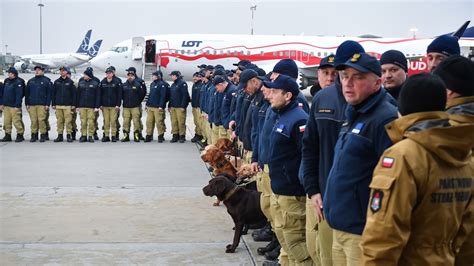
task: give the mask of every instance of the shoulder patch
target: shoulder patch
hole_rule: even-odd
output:
[[[279,133],[283,132],[283,130],[285,126],[283,124],[279,124],[278,126],[277,124],[276,132],[280,132]]]
[[[384,191],[380,190],[376,189],[378,190],[374,190],[372,194],[372,198],[370,202],[370,208],[373,213],[374,213],[380,210],[382,206],[383,192]]]
[[[299,131],[300,133],[304,133],[306,125],[301,125],[303,126],[299,126]]]
[[[392,168],[392,167],[394,163],[395,159],[391,157],[384,156],[382,160],[382,167],[385,168]]]

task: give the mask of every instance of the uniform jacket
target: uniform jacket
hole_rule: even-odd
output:
[[[170,91],[169,90],[169,84],[166,82],[162,80],[154,80],[150,85],[150,91],[147,102],[146,101],[146,106],[150,107],[161,108],[165,109],[166,107],[166,103],[168,102],[169,98]]]
[[[466,134],[466,132],[474,132],[474,125],[470,124],[451,126],[445,112],[425,112],[412,114],[398,119],[387,126],[387,132],[395,145],[385,151],[377,165],[371,185],[371,198],[368,205],[367,222],[361,241],[362,253],[361,265],[454,265],[454,255],[459,249],[460,244],[466,239],[466,234],[474,227],[472,196],[474,191],[472,171],[471,150],[474,144],[474,134]]]
[[[170,89],[170,94],[169,107],[182,108],[186,108],[188,105],[190,100],[187,83],[180,78],[176,80],[175,80],[171,86]]]
[[[90,79],[87,81],[83,79],[79,81],[78,85],[77,98],[77,102],[76,106],[83,108],[100,108],[100,82],[94,79]]]
[[[301,156],[302,138],[305,126],[308,116],[302,109],[298,108],[298,103],[294,100],[281,109],[273,110],[276,114],[277,118],[270,134],[269,159],[269,166],[271,181],[271,187],[273,192],[278,195],[295,196],[304,196],[305,192],[303,186],[299,183],[298,174],[301,161]]]
[[[271,109],[270,103],[263,96],[260,104],[259,104],[257,112],[256,112],[252,118],[252,162],[258,162],[260,161],[259,157],[260,147],[260,142],[262,131],[264,126],[265,120],[266,115],[269,108]],[[260,165],[262,169],[263,169],[263,165]],[[262,152],[264,152],[268,149],[264,149],[266,150]]]
[[[75,106],[75,102],[77,90],[76,87],[71,79],[67,77],[64,79],[60,77],[56,80],[55,80],[53,84],[52,105],[53,106],[59,105],[60,106]]]
[[[210,84],[210,82],[205,83],[203,82],[201,87],[200,89],[199,104],[201,111],[207,114],[207,91],[208,87]]]
[[[213,96],[214,98],[214,100],[213,105],[214,103],[213,111],[214,109],[213,116],[213,123],[218,126],[219,126],[223,125],[222,118],[222,107],[223,99],[225,95],[224,93],[219,93],[216,89]]]
[[[125,81],[122,85],[122,93],[123,107],[126,108],[130,108],[141,107],[141,103],[144,96],[143,95],[144,93],[142,85],[139,80],[135,79],[132,81],[128,81],[130,80]]]
[[[214,121],[215,105],[216,91],[215,87],[212,83],[208,85],[206,96],[207,103],[206,104],[206,111],[208,115],[208,122],[212,124]]]
[[[193,108],[197,108],[200,107],[200,92],[201,88],[203,85],[202,81],[197,81],[197,82],[193,84],[192,89],[191,105]]]
[[[303,138],[302,159],[303,165],[302,170],[304,187],[307,194],[309,196],[319,193],[324,197],[324,193],[328,176],[333,163],[334,151],[340,129],[345,117],[344,112],[347,104],[344,98],[340,84],[336,83],[326,88],[321,90],[314,96],[308,120]]]
[[[48,77],[42,76],[36,76],[28,80],[25,91],[25,105],[29,106],[30,105],[35,105],[48,106],[51,104],[52,92],[52,85],[51,81]]]
[[[243,146],[245,150],[252,151],[251,135],[252,119],[252,113],[250,107],[254,98],[255,98],[256,94],[251,95],[247,94],[245,94],[241,107],[241,121],[236,123],[240,123],[239,132],[239,138],[242,142]]]
[[[100,85],[101,97],[101,106],[104,107],[112,107],[121,106],[122,94],[122,83],[120,79],[116,79],[114,78],[109,82],[108,83],[107,78],[105,78],[101,81]]]
[[[270,103],[268,103],[264,114],[259,111],[259,117],[261,125],[258,126],[262,128],[261,129],[258,139],[258,145],[257,143],[258,150],[254,158],[254,150],[252,156],[252,162],[258,161],[260,167],[263,169],[264,165],[269,163],[270,159],[269,153],[270,143],[270,136],[277,119],[278,119],[278,114],[274,112],[271,107]],[[264,116],[262,122],[262,115]],[[262,106],[262,112],[264,107]]]
[[[23,80],[17,77],[13,79],[6,78],[4,82],[3,91],[3,96],[2,94],[0,105],[2,105],[15,108],[21,108],[22,104],[22,101],[24,94],[25,85]]]
[[[397,118],[397,110],[386,98],[386,91],[382,88],[356,107],[348,105],[345,112],[346,121],[342,126],[335,148],[333,164],[328,177],[323,203],[325,219],[332,228],[349,233],[361,235],[365,224],[368,200],[370,192],[369,185],[372,178],[373,170],[384,150],[392,144],[385,131],[385,125]]]
[[[222,103],[221,112],[221,122],[225,129],[228,129],[229,121],[230,123],[231,113],[231,105],[236,93],[236,87],[230,81],[227,87],[224,91],[224,95]]]

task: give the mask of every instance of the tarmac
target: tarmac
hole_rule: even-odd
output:
[[[187,143],[171,143],[169,113],[166,120],[168,131],[165,135],[167,142],[160,144],[155,141],[148,143],[102,143],[98,140],[94,143],[54,143],[50,141],[43,143],[29,143],[30,134],[30,123],[28,113],[23,109],[23,119],[26,129],[25,135],[26,141],[22,143],[0,143],[0,265],[261,265],[264,259],[256,254],[256,249],[267,244],[253,242],[249,234],[243,237],[235,253],[225,254],[225,246],[233,241],[233,223],[224,206],[214,207],[215,198],[203,196],[202,189],[210,178],[207,168],[200,158],[197,146],[188,140],[194,135],[191,110],[188,106],[187,127]],[[50,113],[51,128],[50,139],[57,137],[54,111]],[[0,132],[2,138],[5,132]]]

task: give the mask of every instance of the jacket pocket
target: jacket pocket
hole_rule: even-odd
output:
[[[387,206],[390,199],[391,193],[391,189],[395,181],[395,177],[388,176],[384,175],[378,175],[374,176],[369,186],[371,189],[369,202],[368,207],[368,211],[372,215],[377,214],[380,218],[384,218],[386,213]]]

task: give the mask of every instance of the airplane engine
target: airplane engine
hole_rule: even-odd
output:
[[[20,72],[24,72],[28,69],[29,65],[28,63],[24,62],[16,62],[14,65],[14,67],[16,70]]]

